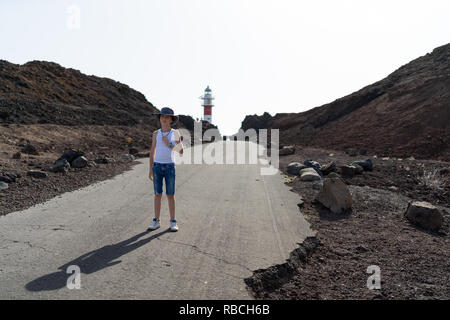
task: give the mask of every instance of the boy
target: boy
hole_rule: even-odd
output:
[[[165,180],[166,190],[168,201],[170,216],[170,230],[176,232],[178,228],[175,217],[175,174],[174,151],[184,154],[183,145],[180,138],[181,136],[178,130],[172,129],[171,126],[177,123],[179,117],[175,115],[172,109],[163,107],[158,115],[161,126],[161,128],[153,132],[152,145],[150,153],[150,167],[149,178],[153,181],[155,194],[154,203],[155,216],[148,230],[154,230],[160,227],[160,216],[163,186],[163,179]]]

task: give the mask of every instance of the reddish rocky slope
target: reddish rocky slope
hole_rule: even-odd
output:
[[[435,49],[430,53],[418,58],[403,66],[384,79],[365,87],[358,91],[322,106],[301,113],[279,113],[272,117],[267,112],[261,116],[251,115],[245,118],[241,126],[244,131],[250,128],[280,128],[280,143],[285,144],[293,144],[319,147],[338,150],[344,150],[348,148],[363,148],[374,154],[402,157],[413,156],[418,158],[450,161],[450,43]]]
[[[158,111],[142,94],[126,85],[107,78],[86,75],[77,70],[63,67],[56,63],[43,61],[32,61],[19,66],[0,59],[0,123],[12,123],[29,124],[46,123],[66,125],[94,124],[107,125],[131,125],[144,123],[157,125],[151,114]]]

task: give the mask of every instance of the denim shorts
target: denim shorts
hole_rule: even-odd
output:
[[[153,177],[154,191],[155,194],[162,194],[163,190],[163,179],[165,180],[166,190],[166,195],[175,195],[175,163],[161,163],[153,162],[153,171],[154,179]]]

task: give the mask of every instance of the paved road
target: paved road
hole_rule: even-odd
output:
[[[260,175],[261,164],[208,165],[204,164],[176,164],[176,211],[180,229],[176,234],[168,231],[169,219],[167,199],[163,196],[162,217],[162,228],[151,232],[145,231],[153,218],[153,184],[148,178],[149,163],[147,157],[131,170],[115,177],[60,196],[20,212],[14,212],[0,218],[0,299],[251,299],[243,280],[255,270],[283,262],[302,240],[313,233],[297,207],[300,198],[285,185],[281,174]],[[68,289],[66,285],[69,276],[66,272],[70,265],[79,265],[81,289]]]

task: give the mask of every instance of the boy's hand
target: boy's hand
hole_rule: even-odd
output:
[[[152,182],[154,177],[153,174],[153,170],[151,169],[149,173],[149,178]]]
[[[164,143],[169,147],[170,143],[167,137],[168,136],[163,136],[162,138]]]
[[[175,137],[176,143],[175,141],[175,146],[174,150],[180,153],[181,155],[183,152],[183,147],[181,139],[181,137],[178,131],[176,129],[175,133]]]

